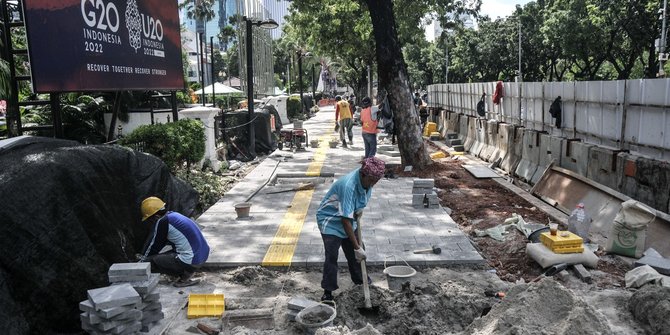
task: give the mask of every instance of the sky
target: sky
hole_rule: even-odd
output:
[[[498,17],[505,17],[511,15],[514,11],[517,4],[524,5],[531,0],[482,0],[481,10],[480,14],[488,15],[493,21]]]

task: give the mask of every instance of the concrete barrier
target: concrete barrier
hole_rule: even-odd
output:
[[[438,127],[438,132],[440,132],[441,138],[446,138],[446,134],[448,133],[448,127],[447,120],[448,122],[449,113],[445,110],[439,110],[439,116],[437,121]]]
[[[539,148],[539,133],[534,130],[525,129],[523,132],[523,146],[521,159],[515,171],[515,175],[519,178],[527,182],[530,182],[538,167],[540,153]]]
[[[618,154],[618,162],[617,166],[621,165],[623,169],[619,183],[621,192],[656,209],[667,213],[669,209],[670,193],[670,166],[668,162],[660,161],[623,153]]]
[[[562,138],[545,134],[539,134],[539,157],[538,166],[531,180],[531,184],[535,184],[540,178],[549,165],[550,165],[553,160],[557,166],[560,166]]]
[[[502,124],[501,126],[508,134],[509,141],[507,145],[508,146],[507,151],[501,162],[501,168],[506,171],[511,175],[513,175],[520,161],[522,156],[523,142],[523,134],[524,128],[519,126],[508,124]]]
[[[480,153],[480,158],[486,161],[491,162],[492,156],[496,153],[497,149],[497,144],[498,122],[495,120],[488,120],[486,123],[486,144]]]
[[[509,131],[510,127],[506,124],[502,122],[497,123],[496,139],[495,141],[496,145],[496,149],[490,159],[491,163],[492,162],[500,161],[499,164],[501,163],[503,159],[507,154],[508,149],[510,145],[512,138]]]
[[[461,125],[463,122],[467,123],[467,130],[466,137],[464,143],[464,147],[466,151],[470,152],[476,141],[477,127],[477,119],[473,117],[465,117],[465,121],[461,121]]]
[[[614,150],[602,147],[594,146],[589,150],[589,159],[586,177],[594,181],[613,189],[618,190],[619,188],[619,181],[622,173],[622,168],[619,164],[618,159],[618,154],[622,151],[618,150]]]
[[[463,143],[465,143],[467,135],[468,135],[468,117],[462,114],[458,114],[457,120],[458,122],[458,127],[456,131],[458,134],[458,138],[462,140]],[[464,149],[468,150],[468,146]]]
[[[459,132],[459,121],[460,115],[452,112],[448,114],[447,127],[447,131],[450,132]]]
[[[595,145],[585,143],[572,139],[564,139],[561,149],[561,157],[560,166],[564,168],[580,174],[582,176],[586,177],[588,169],[589,154],[590,149]]]
[[[479,157],[480,153],[486,144],[486,122],[482,119],[476,118],[475,121],[475,140],[471,149],[470,148],[470,153],[475,156]]]

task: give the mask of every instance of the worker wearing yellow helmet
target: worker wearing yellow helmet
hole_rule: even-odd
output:
[[[189,218],[179,213],[166,210],[166,203],[156,197],[148,197],[141,203],[142,221],[147,224],[151,225],[151,230],[143,248],[140,261],[151,261],[152,271],[179,277],[174,286],[190,286],[199,282],[191,279],[196,269],[207,260],[210,249],[197,224]],[[165,253],[159,253],[167,244],[173,248]]]

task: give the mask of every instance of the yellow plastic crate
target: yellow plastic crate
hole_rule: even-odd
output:
[[[187,313],[187,318],[190,319],[204,317],[219,317],[223,314],[225,306],[223,294],[189,294],[188,308]]]
[[[549,233],[551,232],[545,232],[541,233],[540,238],[541,243],[551,250],[555,253],[579,253],[583,251],[583,239],[577,235],[571,232],[567,231],[558,231],[557,235],[554,236]],[[568,236],[561,236],[566,234]]]

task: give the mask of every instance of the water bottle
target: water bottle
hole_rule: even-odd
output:
[[[589,242],[589,232],[591,221],[591,217],[586,213],[584,203],[579,203],[568,218],[568,230],[573,233],[581,237],[585,242]]]

